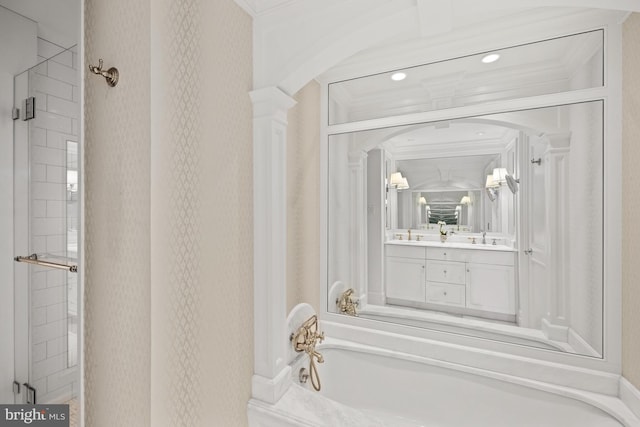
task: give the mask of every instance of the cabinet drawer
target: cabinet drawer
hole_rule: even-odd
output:
[[[465,284],[465,278],[466,268],[465,263],[459,262],[436,261],[428,260],[427,263],[427,281],[447,283],[463,285]]]
[[[486,264],[513,266],[515,258],[514,252],[476,249],[441,248],[427,248],[426,255],[427,259],[432,260],[466,262],[470,262]]]
[[[465,306],[465,286],[461,285],[427,282],[426,291],[426,299],[427,303],[435,303],[459,306]]]
[[[453,261],[463,262],[466,261],[466,250],[450,248],[438,248],[428,247],[426,253],[426,257],[430,260]]]
[[[419,259],[425,260],[426,247],[419,247],[406,245],[387,244],[385,247],[387,257],[397,257]]]

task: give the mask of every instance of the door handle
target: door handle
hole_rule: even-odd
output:
[[[531,255],[533,252],[534,251],[530,248],[526,250],[524,250],[525,255],[526,254],[527,255]]]

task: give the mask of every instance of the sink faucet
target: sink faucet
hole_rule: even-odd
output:
[[[408,234],[408,239],[410,242],[411,238],[411,229],[409,229],[407,230]]]
[[[482,234],[482,244],[486,244],[486,231],[483,231]]]

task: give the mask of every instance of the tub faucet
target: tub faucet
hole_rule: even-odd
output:
[[[409,229],[407,230],[408,236],[408,240],[411,241],[411,229]]]
[[[352,298],[352,295],[354,291],[351,287],[341,294],[339,298],[335,301],[341,313],[351,316],[357,316],[356,306],[359,306],[359,300],[354,301]]]
[[[486,231],[483,231],[482,234],[482,244],[486,244]]]
[[[320,391],[321,387],[319,376],[315,362],[320,363],[324,362],[323,356],[319,352],[315,350],[316,343],[324,341],[324,332],[318,333],[318,322],[317,315],[314,314],[300,326],[296,332],[291,334],[290,339],[296,352],[305,352],[309,355],[310,361],[309,374],[313,388],[317,391]]]

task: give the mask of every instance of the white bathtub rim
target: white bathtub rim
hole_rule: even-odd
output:
[[[549,360],[534,358],[526,355],[507,353],[500,349],[472,347],[461,343],[443,341],[429,335],[433,331],[427,331],[416,328],[417,333],[426,333],[425,337],[409,335],[392,330],[375,330],[371,328],[323,320],[321,326],[328,336],[350,342],[414,354],[432,359],[446,361],[465,366],[471,366],[486,370],[493,371],[581,390],[618,397],[620,370],[612,371]],[[595,364],[600,368],[604,365]]]
[[[620,389],[619,394],[620,398],[631,411],[640,419],[640,390],[639,390],[625,378],[621,376],[620,381]]]
[[[587,391],[507,374],[430,358],[351,342],[333,338],[329,338],[317,347],[320,352],[324,349],[338,349],[400,359],[453,370],[522,386],[580,401],[596,408],[608,414],[627,427],[640,427],[640,417],[619,397]]]

